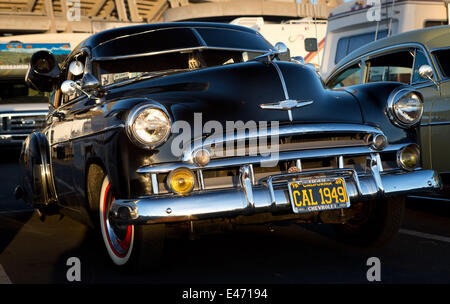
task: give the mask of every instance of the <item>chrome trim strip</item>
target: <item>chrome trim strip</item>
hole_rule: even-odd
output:
[[[96,135],[112,130],[120,128],[125,128],[125,125],[123,124],[119,124],[119,125],[107,127],[103,129],[96,131],[73,137],[70,138],[62,141],[59,141],[51,143],[50,146],[53,146],[58,144],[65,143],[70,141],[79,139],[87,137]]]
[[[372,153],[370,156],[370,166],[372,175],[374,179],[379,192],[383,193],[384,191],[384,189],[380,174],[381,174],[381,168],[376,155]]]
[[[200,190],[204,190],[205,188],[204,182],[203,171],[200,169],[195,172],[197,172],[197,176],[200,189]]]
[[[435,126],[446,125],[450,125],[450,121],[447,121],[443,122],[433,122],[421,124],[421,126]]]
[[[280,68],[276,62],[272,61],[269,62],[275,67],[281,82],[286,101],[290,100],[286,84],[284,77]],[[289,119],[292,123],[293,119],[292,114],[292,110],[290,109],[287,110]]]
[[[302,172],[302,168],[301,159],[297,159],[296,162],[296,167],[300,170],[298,171]]]
[[[159,194],[159,186],[157,178],[157,174],[151,174],[151,178],[152,190],[153,194]]]
[[[114,200],[112,210],[118,210],[122,207],[131,208],[131,210],[138,213],[135,218],[128,221],[129,224],[151,224],[169,222],[180,222],[221,217],[234,217],[247,214],[280,211],[288,211],[292,208],[288,193],[287,183],[279,183],[284,187],[275,189],[270,195],[266,186],[253,187],[254,207],[248,205],[246,199],[239,190],[234,190],[205,191],[185,196],[166,195],[158,197],[150,196],[133,199]],[[381,180],[384,187],[386,196],[401,195],[406,193],[413,194],[422,191],[427,191],[441,187],[441,182],[437,174],[431,170],[395,173],[381,176]],[[359,178],[359,187],[351,177],[346,181],[347,191],[350,202],[367,198],[374,199],[379,193],[372,176],[364,176]],[[357,188],[362,189],[359,194]],[[170,208],[171,212],[167,213]]]
[[[343,169],[344,167],[344,160],[342,155],[341,154],[338,158],[338,168]]]
[[[450,198],[444,198],[428,196],[410,195],[412,196],[408,196],[408,198],[422,199],[427,200],[432,200],[441,201],[450,202]]]
[[[236,134],[225,134],[210,136],[205,139],[194,139],[191,144],[183,153],[182,161],[184,162],[193,164],[193,152],[205,146],[210,146],[215,143],[225,143],[231,141],[239,141],[256,139],[261,136],[269,137],[278,135],[279,137],[295,135],[326,133],[366,133],[375,135],[378,134],[385,135],[380,129],[368,125],[352,124],[346,124],[330,123],[328,124],[309,124],[287,125],[280,126],[275,130],[269,127],[265,133],[261,135],[259,130],[250,129],[247,134],[243,134],[243,132],[239,132]]]
[[[10,133],[4,134],[0,133],[0,139],[9,139],[13,137],[20,137],[22,136],[26,138],[29,134],[30,135],[29,133],[25,134],[21,133]]]
[[[371,148],[364,146],[360,146],[356,147],[332,148],[324,149],[310,150],[294,151],[280,152],[278,156],[278,161],[327,157],[348,156],[369,155],[374,152]],[[214,159],[207,165],[201,168],[204,169],[211,169],[240,166],[246,164],[260,164],[266,162],[274,162],[270,157],[254,156],[246,156],[244,157],[235,157],[219,159]],[[181,167],[185,167],[192,170],[198,169],[194,164],[179,162],[174,162],[172,163],[164,163],[155,165],[143,166],[135,171],[140,174],[167,173]],[[405,143],[403,144],[396,144],[388,146],[382,152],[388,152],[397,151],[410,144],[411,143]]]
[[[31,112],[0,112],[0,118],[7,117],[20,117],[35,116],[39,116],[46,117],[48,113],[48,111],[35,111]]]
[[[253,164],[249,164],[250,175],[251,179],[252,185],[256,185],[256,182],[254,172]]]
[[[196,28],[191,28],[192,31],[198,40],[198,42],[199,42],[201,46],[207,46],[207,45],[203,38],[200,34]]]
[[[287,88],[284,77],[280,68],[276,62],[271,61],[271,63],[275,68],[277,72],[281,82],[283,89],[285,97],[286,100],[290,100]]]
[[[240,181],[240,185],[241,187],[244,191],[247,203],[247,208],[249,209],[253,209],[255,205],[253,193],[251,171],[248,165],[242,165],[240,169],[239,179]]]
[[[128,55],[117,56],[105,57],[94,57],[91,61],[105,61],[112,60],[129,59],[143,57],[158,55],[165,54],[180,52],[184,52],[196,50],[217,50],[230,51],[245,52],[264,53],[269,50],[248,49],[234,48],[220,47],[202,46],[197,47],[183,48],[167,50],[162,51],[158,51],[143,53]]]

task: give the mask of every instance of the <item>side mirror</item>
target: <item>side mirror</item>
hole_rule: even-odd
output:
[[[65,95],[72,95],[76,93],[77,91],[77,86],[78,86],[74,81],[70,80],[65,80],[61,85],[61,92]]]
[[[430,82],[431,80],[438,90],[440,89],[438,84],[433,78],[433,70],[431,66],[425,64],[419,67],[418,74],[421,78],[430,80]]]
[[[37,52],[32,55],[29,65],[27,73],[25,77],[26,83],[32,88],[39,91],[44,92],[52,92],[57,83],[60,75],[60,70],[55,56],[47,50],[43,50]]]
[[[85,95],[89,98],[91,98],[91,95],[83,90],[75,81],[71,80],[65,80],[61,85],[61,92],[65,95],[69,95],[69,96],[74,94],[78,91],[82,92]]]
[[[100,85],[100,84],[97,78],[90,73],[85,73],[82,79],[81,80],[81,87],[85,90],[92,90],[97,89]]]
[[[418,71],[419,76],[424,79],[432,79],[433,75],[433,71],[431,67],[432,66],[426,65],[421,65]]]
[[[290,59],[290,52],[288,48],[285,43],[281,42],[279,42],[275,44],[275,48],[279,51],[278,58],[281,60],[285,61],[289,61]]]
[[[275,48],[281,53],[285,53],[288,52],[288,49],[284,42],[279,42],[275,44]]]

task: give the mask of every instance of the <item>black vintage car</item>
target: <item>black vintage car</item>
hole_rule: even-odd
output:
[[[421,93],[402,83],[378,83],[354,86],[344,90],[327,90],[315,71],[297,60],[290,62],[279,60],[282,54],[254,30],[233,25],[208,23],[178,23],[174,24],[152,24],[114,29],[95,34],[80,44],[60,67],[49,52],[34,53],[26,79],[31,86],[42,91],[53,91],[46,129],[28,136],[22,148],[21,163],[24,170],[22,185],[16,189],[16,195],[32,205],[43,215],[55,212],[69,215],[99,230],[112,261],[120,267],[156,267],[166,237],[183,234],[188,235],[225,229],[247,224],[265,224],[289,221],[335,224],[338,238],[353,245],[372,246],[380,245],[392,239],[400,227],[404,210],[403,195],[441,187],[440,181],[434,171],[421,169],[417,126],[423,111]]]

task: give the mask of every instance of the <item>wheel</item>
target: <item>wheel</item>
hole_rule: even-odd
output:
[[[361,247],[381,247],[385,245],[395,237],[400,228],[403,221],[405,206],[405,201],[404,197],[398,197],[387,199],[363,203],[357,203],[354,209],[356,215],[345,224],[337,224],[334,226],[338,240],[350,245]]]
[[[101,184],[98,205],[101,235],[104,242],[107,253],[114,265],[123,270],[134,272],[139,272],[158,268],[163,251],[165,235],[165,227],[162,223],[158,225],[138,226],[121,224],[115,223],[109,219],[109,213],[114,197],[112,193],[109,178],[105,175]]]

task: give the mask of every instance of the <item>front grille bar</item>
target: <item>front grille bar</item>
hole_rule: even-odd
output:
[[[144,166],[135,171],[140,174],[153,174],[168,173],[176,169],[183,167],[193,170],[204,169],[215,169],[231,167],[239,167],[246,164],[262,164],[271,160],[269,157],[257,156],[249,156],[245,157],[237,157],[211,160],[210,163],[203,167],[199,167],[194,164],[181,162],[166,163]],[[327,158],[343,156],[361,156],[365,155],[369,156],[372,154],[379,154],[369,147],[361,146],[356,147],[330,148],[325,149],[309,150],[296,151],[280,152],[278,156],[278,161],[296,160],[300,160],[318,158]],[[389,145],[380,152],[394,152],[399,150],[411,143],[404,143],[402,144]]]
[[[210,136],[204,139],[202,138],[194,139],[191,144],[187,147],[183,153],[182,162],[194,164],[193,157],[194,152],[204,147],[211,147],[212,145],[219,144],[226,146],[228,142],[235,142],[256,140],[261,137],[269,138],[273,136],[283,137],[301,135],[322,134],[330,134],[330,135],[343,133],[348,134],[356,134],[361,133],[369,135],[384,135],[380,129],[368,125],[352,124],[347,124],[330,123],[326,124],[311,124],[289,125],[283,125],[276,128],[268,128],[266,133],[256,129],[243,130],[248,132],[227,133]]]

